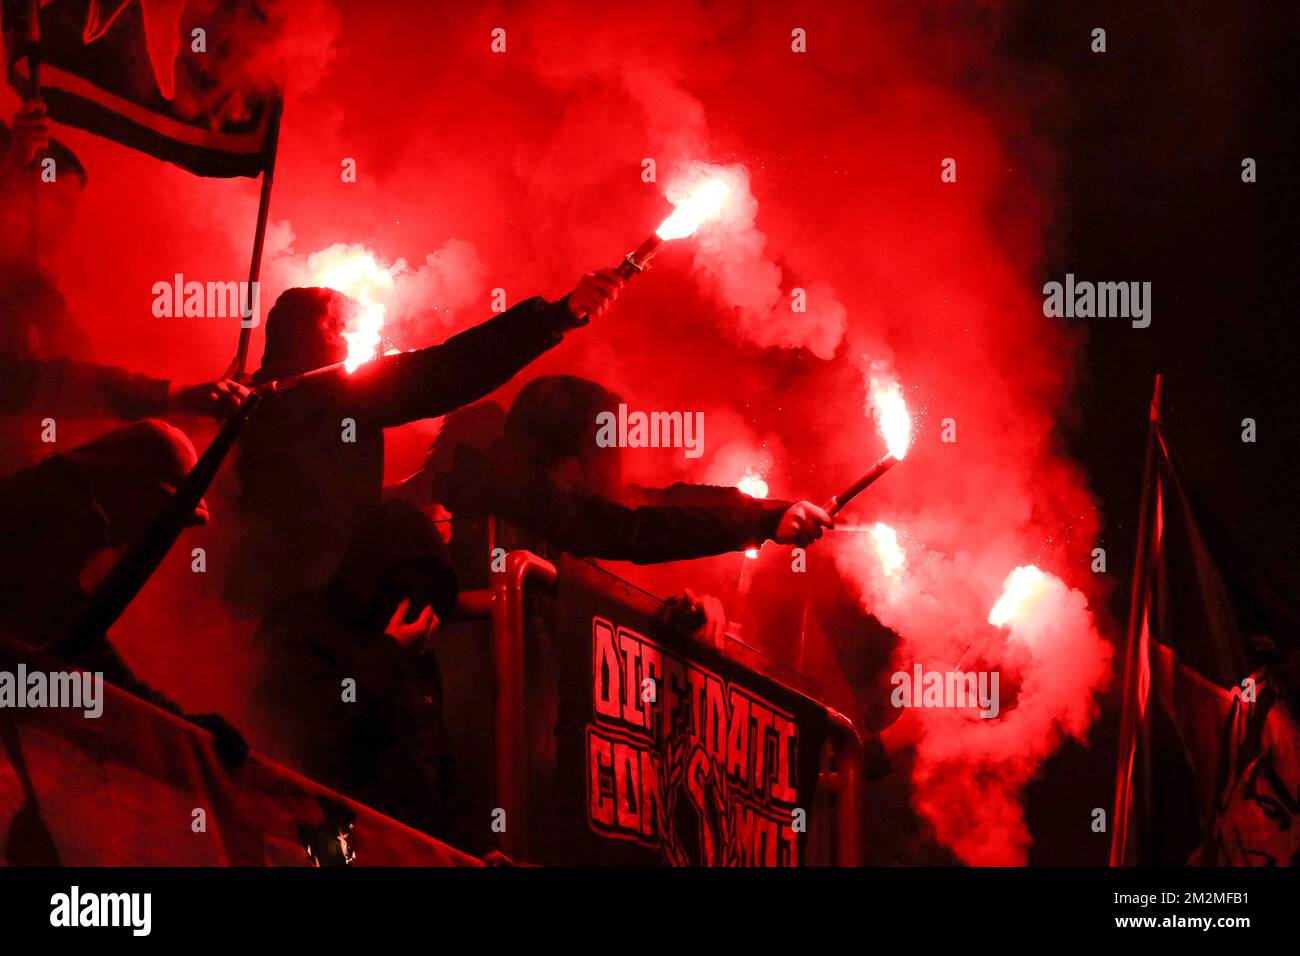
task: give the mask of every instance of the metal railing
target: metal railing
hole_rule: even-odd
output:
[[[492,790],[494,806],[504,809],[510,825],[498,836],[501,850],[515,859],[529,860],[529,741],[526,662],[527,630],[526,599],[533,589],[552,591],[563,573],[557,565],[527,550],[514,550],[505,555],[504,571],[494,573],[490,588],[462,593],[459,608],[461,618],[491,620],[493,764]],[[815,864],[859,867],[863,859],[863,753],[861,739],[848,717],[815,701],[792,673],[777,676],[761,654],[733,639],[725,647],[728,658],[788,691],[814,701],[827,717],[830,766],[820,774],[818,792],[833,806],[832,839]],[[613,597],[644,613],[660,600],[600,569]],[[599,586],[587,562],[564,561],[564,572],[583,575]]]

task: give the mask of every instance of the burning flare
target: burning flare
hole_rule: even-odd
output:
[[[737,482],[736,487],[743,493],[753,498],[765,499],[769,493],[768,485],[762,477],[748,468],[745,475]]]
[[[906,560],[906,554],[899,544],[896,531],[891,527],[879,521],[868,530],[872,539],[884,573],[889,577],[896,577],[901,570]]]
[[[656,234],[661,241],[690,237],[707,221],[716,218],[730,193],[730,188],[722,179],[712,178],[704,181],[689,192],[676,206],[675,211],[656,229]]]
[[[891,455],[900,460],[905,456],[910,445],[912,425],[899,381],[889,376],[873,374],[870,379],[868,400],[871,413]]]
[[[743,493],[753,498],[766,499],[769,493],[769,489],[765,480],[758,474],[747,468],[746,473],[735,485]],[[749,558],[758,558],[758,549],[747,549],[744,554]]]
[[[1049,583],[1049,577],[1032,564],[1015,568],[1004,582],[1003,593],[989,613],[988,622],[999,627],[1018,622],[1023,614],[1030,608],[1045,591]]]
[[[337,245],[309,257],[308,262],[313,284],[335,290],[350,296],[362,304],[362,310],[342,334],[348,345],[348,355],[343,365],[349,374],[362,364],[374,358],[379,348],[387,305],[375,300],[377,296],[385,299],[393,292],[395,269],[384,265],[366,247]]]

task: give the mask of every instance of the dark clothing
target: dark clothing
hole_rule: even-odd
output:
[[[42,417],[59,415],[127,418],[146,417],[160,411],[152,403],[131,401],[118,388],[124,384],[131,393],[140,385],[120,370],[85,364],[91,353],[90,341],[67,311],[66,302],[53,283],[27,262],[0,264],[0,414],[13,415],[0,430],[0,474],[7,474],[40,460],[50,449],[41,441]],[[66,424],[60,421],[61,438],[67,440]]]
[[[434,653],[411,654],[386,634],[357,625],[348,626],[328,590],[297,595],[276,607],[264,619],[254,641],[266,658],[253,699],[263,725],[275,736],[263,743],[269,754],[308,776],[413,827],[444,838],[454,796],[449,750],[441,713],[441,681]],[[344,679],[355,680],[355,701],[344,700]]]
[[[80,584],[80,574],[93,555],[109,546],[109,529],[106,513],[114,510],[113,503],[101,504],[92,493],[95,478],[57,454],[0,480],[0,615],[0,631],[30,644],[42,644],[65,633],[88,598]],[[105,636],[100,636],[73,664],[86,670],[103,672],[105,680],[179,715],[180,709],[136,677]],[[172,479],[171,474],[155,476],[155,480]]]
[[[535,297],[434,347],[377,358],[349,374],[341,370],[264,402],[242,435],[235,464],[238,486],[236,502],[242,527],[225,592],[240,614],[259,615],[289,595],[320,587],[338,564],[354,529],[359,508],[380,499],[383,482],[384,450],[383,429],[421,419],[438,417],[475,401],[509,381],[523,367],[560,342],[565,332],[585,321],[574,318],[565,301],[550,303]],[[254,381],[268,381],[281,373],[276,369],[262,369]],[[354,423],[354,441],[344,441],[345,418]]]
[[[413,503],[386,501],[362,510],[357,529],[339,566],[324,587],[288,598],[265,616],[255,637],[255,650],[263,657],[252,699],[266,738],[262,743],[267,752],[313,778],[414,827],[446,837],[446,817],[453,805],[449,751],[441,716],[442,688],[437,661],[431,648],[412,653],[383,631],[403,599],[409,603],[408,616],[413,621],[427,604],[442,621],[450,616],[456,600],[456,581],[442,558],[444,546],[435,526]],[[399,572],[419,561],[423,570],[415,576]],[[356,682],[346,700],[344,680]]]
[[[891,677],[899,668],[911,665],[895,660],[900,637],[863,609],[859,584],[849,579],[825,549],[809,549],[806,573],[791,575],[789,561],[778,553],[762,552],[755,564],[748,600],[746,631],[750,644],[771,658],[796,667],[796,661],[805,660],[800,645],[820,631],[855,699],[856,708],[844,707],[860,732],[879,732],[894,722],[902,712],[889,701],[893,688]]]
[[[48,361],[0,362],[0,415],[30,412],[44,416],[68,416],[94,418],[114,418],[127,420],[157,416],[166,410],[169,382],[130,372],[120,368],[62,359]]]
[[[112,418],[128,420],[156,416],[166,410],[168,382],[153,379],[118,368],[68,360],[8,362],[0,358],[0,415],[10,416],[0,429],[0,474],[8,474],[37,462],[54,447],[42,442],[43,418],[55,417],[60,439],[68,441],[68,422],[58,420],[62,416],[70,418]]]
[[[85,362],[91,355],[91,343],[84,330],[68,312],[66,301],[53,282],[28,262],[9,262],[0,264],[0,356],[7,362],[42,361],[59,357]]]
[[[86,598],[78,579],[91,555],[108,546],[108,527],[83,475],[59,456],[54,456],[0,480],[0,609],[0,629],[30,643],[42,643],[62,633]]]
[[[194,461],[194,450],[182,433],[157,421],[143,421],[111,432],[66,454],[52,456],[0,480],[0,632],[29,644],[43,644],[66,633],[89,599],[80,584],[80,575],[92,558],[124,534],[113,525],[170,493]],[[230,766],[239,765],[247,755],[248,748],[240,732],[217,714],[192,715],[137,677],[104,633],[68,662],[86,671],[101,673],[108,682],[213,733],[218,756]]]
[[[754,547],[775,536],[782,514],[791,506],[788,502],[753,498],[734,488],[677,484],[665,489],[628,489],[631,494],[645,503],[622,504],[603,496],[575,492],[558,484],[533,462],[503,442],[483,453],[462,445],[457,447],[454,469],[434,480],[433,493],[458,520],[491,515],[510,521],[555,546],[577,556],[646,564],[706,557]]]

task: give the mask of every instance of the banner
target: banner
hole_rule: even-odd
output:
[[[827,712],[817,702],[688,638],[661,622],[654,603],[616,578],[578,561],[563,563],[556,595],[535,597],[529,643],[530,726],[537,728],[531,779],[530,831],[537,836],[532,856],[550,863],[593,865],[798,866],[807,861],[809,835],[830,821],[818,818],[817,780],[828,728]],[[553,653],[552,666],[536,666]]]
[[[264,19],[253,3],[242,0],[45,0],[40,5],[38,31],[30,22],[31,0],[2,0],[9,82],[23,97],[29,93],[32,51],[38,49],[40,90],[51,119],[110,139],[205,177],[257,176],[269,165],[276,130],[280,95],[269,78],[272,42]]]

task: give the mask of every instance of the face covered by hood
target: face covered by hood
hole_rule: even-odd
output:
[[[362,310],[361,302],[334,289],[310,287],[289,289],[281,294],[267,316],[265,332],[266,339],[261,368],[254,378],[258,382],[299,374],[341,362],[347,357],[348,346],[343,334]]]
[[[617,447],[601,447],[597,440],[599,413],[617,411],[622,398],[597,382],[569,375],[548,375],[535,378],[524,386],[514,400],[506,416],[502,442],[509,450],[522,455],[547,473],[552,480],[581,493],[616,496],[622,485],[622,451]]]

